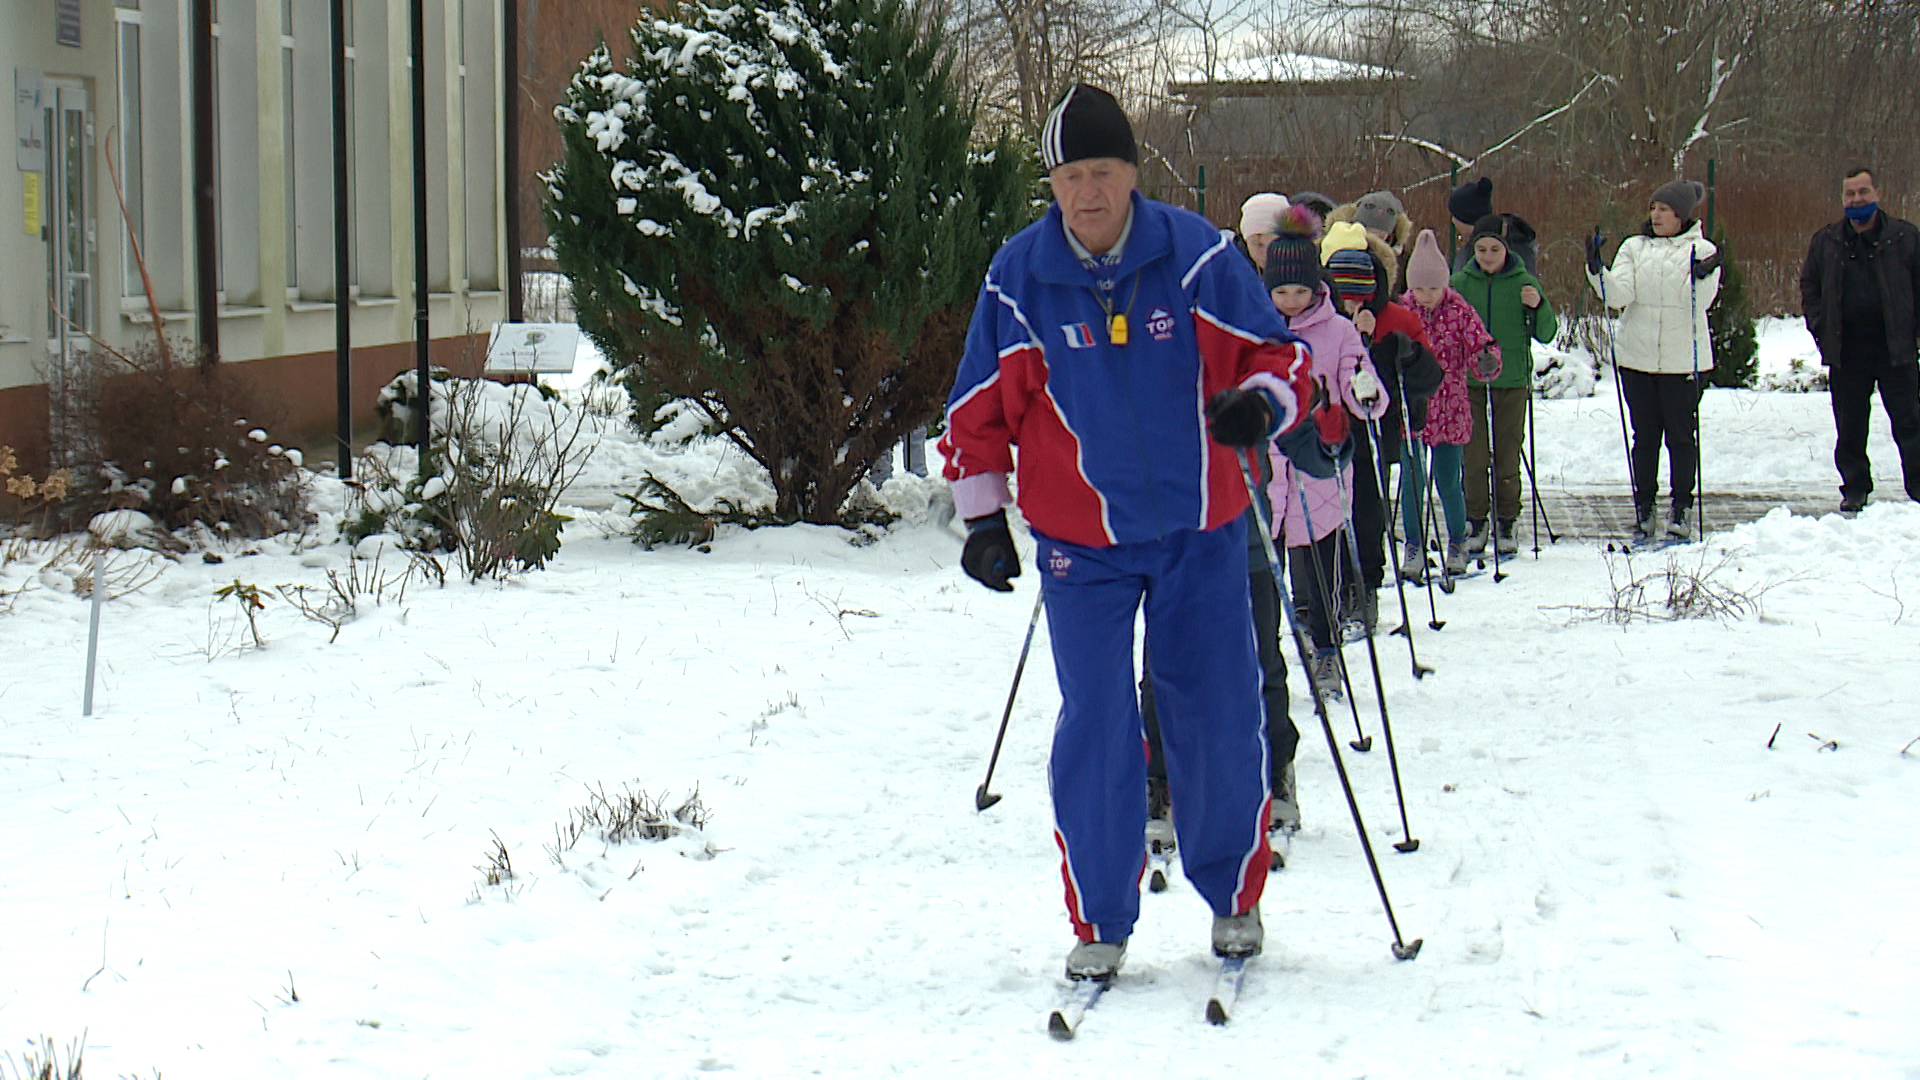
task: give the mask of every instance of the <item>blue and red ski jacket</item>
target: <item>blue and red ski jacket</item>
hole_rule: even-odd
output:
[[[1241,514],[1249,504],[1234,453],[1208,437],[1203,410],[1211,395],[1231,387],[1265,390],[1277,408],[1275,435],[1300,423],[1312,398],[1308,348],[1289,333],[1256,274],[1223,232],[1195,213],[1145,198],[1132,195],[1132,221],[1119,266],[1098,271],[1113,281],[1111,305],[1126,316],[1128,343],[1114,346],[1096,278],[1069,246],[1059,206],[1009,240],[992,262],[974,312],[940,444],[961,517],[977,517],[1009,502],[1005,479],[1017,466],[1018,507],[1033,528],[1047,537],[1093,547],[1152,540],[1182,529],[1214,529]]]

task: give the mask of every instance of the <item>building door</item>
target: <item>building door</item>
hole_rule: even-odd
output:
[[[91,380],[87,378],[91,352],[89,336],[97,330],[97,292],[94,273],[97,254],[96,219],[93,191],[94,124],[87,90],[82,83],[49,78],[45,83],[47,145],[43,234],[47,255],[49,384],[51,438],[56,465],[74,465],[84,451],[85,432],[80,421]]]

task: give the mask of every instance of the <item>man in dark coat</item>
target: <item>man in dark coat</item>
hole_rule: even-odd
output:
[[[1829,372],[1831,401],[1836,425],[1835,464],[1841,475],[1841,512],[1851,514],[1863,508],[1874,486],[1867,450],[1872,393],[1878,387],[1901,457],[1905,490],[1911,499],[1920,500],[1920,343],[1916,339],[1916,297],[1920,295],[1920,229],[1881,210],[1876,181],[1870,169],[1856,167],[1844,177],[1842,195],[1845,218],[1814,233],[1800,276],[1803,313]]]

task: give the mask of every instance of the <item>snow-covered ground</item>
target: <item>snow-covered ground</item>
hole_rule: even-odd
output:
[[[1619,627],[1577,618],[1609,597],[1606,553],[1568,541],[1440,599],[1444,631],[1427,631],[1424,594],[1411,594],[1420,657],[1438,673],[1414,683],[1400,638],[1378,639],[1418,853],[1394,854],[1399,827],[1372,694],[1361,694],[1372,754],[1346,752],[1352,719],[1334,716],[1402,930],[1426,943],[1417,961],[1398,963],[1321,735],[1293,672],[1306,830],[1265,893],[1268,945],[1229,1028],[1205,1025],[1207,910],[1185,883],[1150,897],[1123,976],[1071,1044],[1051,1043],[1042,1027],[1069,941],[1042,768],[1057,700],[1042,624],[993,786],[1005,800],[982,815],[972,808],[1034,595],[1031,571],[1011,597],[987,593],[959,574],[957,533],[922,515],[867,547],[820,527],[723,533],[709,551],[637,549],[607,512],[582,512],[552,568],[505,584],[425,586],[364,604],[336,641],[275,598],[260,616],[265,648],[243,648],[241,613],[221,585],[319,584],[348,557],[338,544],[268,540],[215,566],[192,558],[106,608],[96,715],[79,715],[87,610],[61,571],[0,570],[0,592],[28,585],[0,630],[0,1052],[88,1033],[87,1074],[196,1077],[1101,1075],[1353,1077],[1920,1076],[1920,932],[1911,918],[1920,865],[1908,826],[1920,785],[1920,718],[1920,512],[1884,480],[1877,502],[1855,520],[1774,515],[1677,558],[1764,597],[1764,618]],[[1832,482],[1826,396],[1714,392],[1708,412],[1708,480]],[[544,849],[592,788],[626,786],[678,802],[696,789],[711,818],[703,834],[609,846],[584,838],[557,863]],[[1622,470],[1610,385],[1592,400],[1541,403],[1541,468],[1568,483],[1610,483]],[[631,489],[643,467],[715,490],[749,483],[738,458],[709,443],[683,453],[631,439],[609,425],[592,469],[599,489]],[[497,835],[515,872],[503,886],[481,883]],[[898,506],[923,505],[932,486],[904,480],[889,492]],[[1614,558],[1614,574],[1658,572],[1667,557]],[[1876,471],[1898,476],[1883,429],[1876,429]]]

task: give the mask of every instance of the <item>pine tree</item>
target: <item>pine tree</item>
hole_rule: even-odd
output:
[[[1710,238],[1720,253],[1722,259],[1720,286],[1714,305],[1708,311],[1714,366],[1710,374],[1711,385],[1744,389],[1753,386],[1757,376],[1757,339],[1745,274],[1729,249],[1723,224],[1717,224]]]
[[[567,152],[549,179],[548,220],[559,265],[572,284],[579,321],[617,366],[635,366],[653,388],[698,402],[771,475],[780,519],[831,523],[874,458],[941,411],[986,266],[999,245],[1033,215],[1038,168],[1033,151],[1004,133],[988,144],[976,139],[976,111],[951,74],[937,28],[921,28],[901,0],[791,0],[763,7],[683,5],[673,17],[644,17],[632,30],[636,57],[618,72],[603,48],[582,65],[557,111]]]

